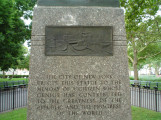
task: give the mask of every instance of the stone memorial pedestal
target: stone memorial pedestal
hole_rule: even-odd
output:
[[[53,6],[37,6],[34,10],[32,34],[31,47],[30,74],[28,100],[28,120],[131,120],[131,110],[128,68],[128,66],[126,36],[123,10],[117,7],[101,7],[97,6],[93,7],[77,6],[73,7]]]

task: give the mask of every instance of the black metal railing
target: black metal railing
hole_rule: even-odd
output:
[[[161,89],[160,91],[158,86],[157,86],[152,89],[149,89],[152,87],[141,86],[140,84],[136,84],[136,85],[131,84],[132,88],[131,86],[131,105],[144,108],[151,110],[153,110],[157,112],[161,112]]]
[[[0,85],[0,112],[2,112],[10,110],[15,110],[13,109],[18,108],[23,107],[27,105],[27,86],[26,82],[22,81],[14,81],[10,82],[1,82]]]
[[[161,82],[157,82],[145,81],[134,80],[130,80],[130,83],[132,87],[135,87],[133,86],[142,88],[147,89],[151,89],[156,90],[154,89],[161,90]]]
[[[0,88],[6,90],[8,90],[12,88],[23,87],[28,85],[26,84],[28,84],[26,80],[21,80],[17,81],[8,81],[0,82]]]

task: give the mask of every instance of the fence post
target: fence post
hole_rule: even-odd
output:
[[[139,107],[141,107],[141,93],[140,89],[141,85],[138,85],[139,91]]]
[[[14,102],[15,104],[14,99],[14,87],[13,90],[13,111],[14,109]]]
[[[156,111],[157,113],[157,90],[159,89],[155,88],[155,101]]]

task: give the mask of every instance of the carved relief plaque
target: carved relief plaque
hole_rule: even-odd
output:
[[[50,26],[46,26],[45,35],[46,35],[45,42],[45,55],[48,56],[112,56],[113,54],[113,50],[112,39],[113,33],[112,26],[68,26],[58,27]]]

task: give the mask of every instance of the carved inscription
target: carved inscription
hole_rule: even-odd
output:
[[[112,27],[110,26],[102,27],[94,27],[96,26],[90,27],[82,27],[84,26],[78,27],[57,27],[47,26],[46,29],[45,49],[45,54],[48,56],[58,55],[59,56],[67,55],[72,56],[109,56],[113,55],[112,40]]]
[[[121,89],[121,81],[119,80],[111,80],[113,77],[110,75],[46,75],[45,78],[47,80],[41,81],[37,80],[37,89],[36,93],[37,97],[36,108],[38,110],[53,110],[55,114],[60,115],[64,114],[71,115],[102,115],[107,114],[109,110],[113,110],[121,108],[122,94],[120,91]]]

